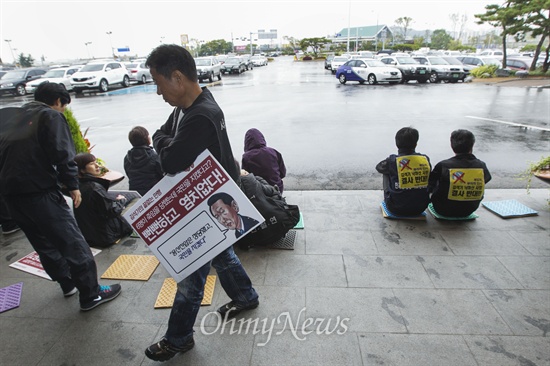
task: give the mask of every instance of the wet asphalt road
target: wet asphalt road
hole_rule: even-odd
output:
[[[474,154],[486,162],[494,178],[486,188],[523,188],[526,182],[516,178],[529,164],[550,153],[550,90],[469,83],[446,84],[362,85],[352,81],[343,86],[320,62],[293,62],[292,57],[278,57],[266,67],[255,68],[240,75],[226,75],[218,85],[211,86],[211,91],[224,112],[235,157],[240,160],[243,150],[245,132],[253,126],[264,133],[268,144],[282,153],[289,172],[284,185],[291,190],[330,189],[381,189],[381,176],[373,169],[377,163],[395,151],[394,134],[400,127],[413,126],[419,130],[420,136],[417,151],[427,154],[434,164],[453,155],[449,142],[450,133],[457,128],[469,129],[476,135]],[[109,167],[123,172],[123,159],[130,146],[126,135],[133,126],[143,125],[152,133],[165,121],[172,109],[157,93],[153,84],[114,90],[106,94],[90,94],[74,99],[70,106],[83,129],[89,128],[88,137],[94,146],[92,153],[106,161]],[[33,97],[1,97],[0,106],[17,106]],[[535,180],[532,187],[548,187],[545,183]]]

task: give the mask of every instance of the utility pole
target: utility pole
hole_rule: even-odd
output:
[[[108,31],[105,33],[109,36],[111,51],[113,58],[115,58],[114,49],[112,45],[112,41],[111,37],[112,31]]]
[[[90,44],[92,44],[91,40],[90,42],[85,42],[86,49],[87,49],[88,57],[90,60],[90,54],[88,46]]]
[[[16,63],[16,61],[13,50],[11,46],[11,41],[13,40],[6,39],[4,40],[8,43],[12,57],[14,61],[14,66]]]

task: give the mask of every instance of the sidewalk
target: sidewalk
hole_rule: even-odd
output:
[[[549,189],[535,189],[528,196],[525,190],[486,190],[485,201],[515,199],[539,212],[538,216],[504,220],[482,207],[477,212],[479,219],[469,222],[438,222],[429,213],[426,222],[383,219],[380,211],[381,191],[286,191],[287,202],[299,205],[304,215],[305,230],[298,230],[294,250],[255,249],[238,253],[260,296],[260,307],[242,315],[258,322],[254,335],[254,323],[235,322],[233,335],[229,325],[222,329],[211,312],[229,300],[217,282],[212,305],[201,308],[195,330],[195,348],[162,365],[428,365],[440,366],[495,365],[550,365],[550,214],[548,206]],[[23,293],[20,307],[0,314],[0,365],[158,365],[145,357],[144,349],[164,335],[170,309],[155,310],[153,306],[167,272],[159,266],[149,281],[100,281],[107,284],[121,282],[123,291],[120,297],[87,313],[79,312],[78,297],[64,298],[57,284],[9,267],[15,261],[33,251],[24,235],[19,232],[0,238],[0,288],[23,281]],[[95,256],[100,276],[120,254],[150,254],[142,240],[129,238]]]

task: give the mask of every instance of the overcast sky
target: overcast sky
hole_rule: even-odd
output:
[[[11,40],[11,46],[15,54],[31,54],[38,65],[43,54],[47,62],[66,59],[107,57],[110,53],[112,41],[113,48],[130,47],[130,55],[146,56],[153,48],[161,43],[180,43],[180,34],[188,34],[190,39],[205,40],[224,39],[229,41],[233,38],[246,37],[260,29],[277,29],[279,38],[286,36],[301,38],[333,35],[342,29],[348,27],[382,24],[394,27],[396,18],[407,16],[413,19],[412,28],[417,30],[443,28],[452,31],[452,24],[448,15],[455,13],[468,15],[467,28],[473,31],[487,30],[491,27],[475,25],[474,14],[483,13],[485,5],[502,1],[470,0],[401,0],[325,1],[321,0],[271,1],[233,1],[227,0],[205,1],[50,1],[0,0],[1,46],[1,57],[4,62],[13,62],[9,45],[5,40]],[[105,32],[113,32],[110,36]]]

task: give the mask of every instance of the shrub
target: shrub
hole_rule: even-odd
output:
[[[479,66],[471,70],[471,75],[476,78],[490,78],[495,76],[496,71],[499,67],[496,65],[482,65],[484,66]]]
[[[79,123],[77,121],[71,109],[66,108],[63,114],[67,120],[70,129],[74,144],[77,155],[79,153],[89,152],[91,150],[89,140],[85,139],[85,135],[82,134]]]

